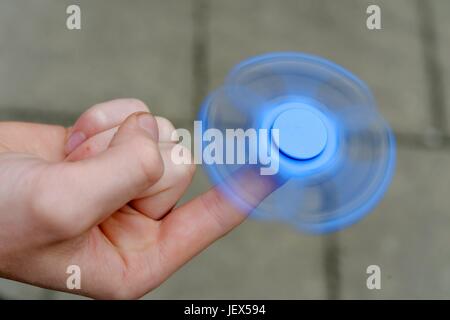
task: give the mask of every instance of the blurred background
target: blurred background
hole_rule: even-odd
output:
[[[381,110],[396,132],[398,143],[397,171],[388,193],[375,211],[359,223],[341,232],[325,236],[310,236],[297,233],[282,225],[248,221],[189,263],[160,287],[145,297],[149,299],[244,298],[304,299],[393,298],[450,298],[450,0],[399,0],[391,1],[339,0],[87,0],[0,0],[0,120],[20,120],[70,125],[83,110],[98,102],[121,97],[136,97],[146,102],[154,114],[167,117],[178,127],[191,128],[201,101],[209,91],[221,84],[228,70],[239,61],[250,56],[271,51],[301,51],[316,54],[332,60],[355,73],[371,87]],[[59,299],[79,297],[20,284],[0,279],[0,297],[16,299]],[[66,7],[71,4],[80,4],[82,13],[82,31],[69,31],[66,27]],[[382,30],[366,29],[366,9],[371,3],[381,6]],[[381,267],[381,290],[368,290],[366,268],[373,263]],[[209,185],[203,171],[199,169],[184,201],[206,190]]]

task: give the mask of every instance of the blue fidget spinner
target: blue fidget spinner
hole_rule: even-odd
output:
[[[332,232],[346,227],[360,219],[374,208],[388,188],[394,172],[396,154],[394,134],[379,113],[372,95],[365,83],[348,71],[332,62],[319,57],[301,53],[282,52],[262,55],[243,61],[231,70],[222,87],[211,93],[203,103],[199,116],[204,130],[212,128],[223,133],[224,138],[232,130],[238,130],[242,142],[248,142],[244,148],[244,157],[255,160],[254,153],[270,155],[276,155],[276,169],[271,175],[283,183],[253,209],[251,216],[258,219],[282,221],[300,230],[312,233]],[[262,163],[259,158],[256,162],[238,162],[204,163],[204,167],[213,183],[221,185],[230,199],[240,205],[249,199],[250,191],[238,187],[238,182],[233,183],[233,173],[253,166],[268,167],[268,162]],[[256,145],[247,141],[252,137],[250,129],[258,139]],[[224,149],[226,155],[236,150],[236,146]]]

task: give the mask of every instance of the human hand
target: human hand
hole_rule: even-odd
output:
[[[246,219],[246,213],[234,206],[215,188],[178,208],[173,208],[188,186],[194,173],[194,165],[175,165],[169,157],[174,144],[169,138],[174,128],[168,120],[150,115],[146,106],[138,100],[122,99],[96,105],[84,113],[72,128],[37,124],[9,122],[0,124],[0,255],[0,276],[48,288],[99,298],[137,298],[152,290],[195,255]],[[78,265],[81,270],[81,289],[73,292],[66,287],[66,270],[69,265]],[[264,197],[273,189],[270,184],[252,184],[257,200]],[[254,178],[247,176],[243,183]]]

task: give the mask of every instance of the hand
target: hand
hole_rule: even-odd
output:
[[[72,128],[39,124],[8,122],[0,125],[0,276],[48,288],[99,298],[138,298],[158,286],[175,271],[206,247],[242,222],[247,215],[227,201],[216,188],[178,208],[173,208],[188,186],[194,173],[194,165],[175,165],[170,159],[170,152],[174,145],[169,138],[174,128],[167,119],[152,116],[141,101],[126,99],[99,104],[86,111]],[[74,291],[66,288],[66,270],[69,265],[78,265],[81,269],[81,289]],[[260,200],[270,192],[271,186],[261,184],[254,188]]]

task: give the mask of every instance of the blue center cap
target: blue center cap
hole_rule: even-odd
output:
[[[327,129],[319,114],[320,111],[310,110],[307,107],[300,107],[289,109],[281,113],[274,121],[272,128],[279,130],[279,140],[274,137],[274,141],[281,152],[290,157],[299,160],[307,160],[318,156],[324,149],[327,143]]]

